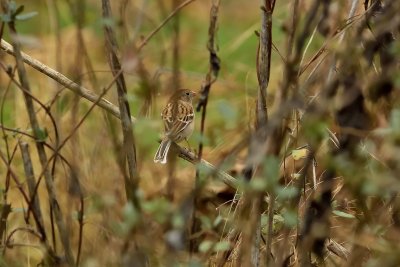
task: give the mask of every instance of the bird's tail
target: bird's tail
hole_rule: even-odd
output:
[[[167,162],[167,158],[168,152],[170,148],[172,142],[170,139],[166,138],[164,139],[163,139],[155,155],[154,160],[155,163],[160,162],[158,163],[164,164]]]

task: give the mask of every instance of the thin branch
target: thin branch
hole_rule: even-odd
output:
[[[79,95],[100,107],[113,115],[118,118],[120,118],[120,113],[118,107],[113,104],[104,98],[99,98],[99,96],[93,92],[67,78],[67,77],[39,61],[22,52],[21,53],[21,57],[24,62],[45,75],[51,78],[73,92],[79,94]],[[210,163],[202,159],[201,161],[204,165],[206,169],[210,171],[210,173],[215,173],[218,178],[231,187],[236,188],[236,179],[227,173],[220,170]],[[184,159],[193,164],[196,164],[196,156],[185,149],[179,146],[180,155],[179,156]],[[1,40],[1,49],[10,55],[15,56],[14,50],[10,44],[3,40]],[[131,120],[134,124],[136,122],[136,118],[131,115]]]
[[[98,95],[95,93],[76,83],[69,79],[65,76],[39,61],[22,52],[21,53],[21,59],[26,63],[35,69],[56,81],[70,90],[88,100],[93,103],[97,101]],[[120,117],[120,115],[118,107],[114,105],[106,99],[102,98],[98,103],[98,105],[112,114],[118,118]],[[5,41],[1,39],[1,48],[7,53],[15,57],[16,56],[12,45]],[[131,120],[134,122],[136,119],[131,116]]]
[[[207,106],[210,90],[212,85],[216,80],[218,76],[220,68],[220,60],[217,54],[217,50],[215,41],[217,29],[218,15],[220,0],[213,0],[212,5],[210,11],[210,22],[208,32],[208,42],[207,46],[209,53],[209,69],[204,81],[202,85],[201,93],[199,102],[196,109],[198,113],[201,109],[201,120],[200,133],[201,137],[205,136],[204,135],[205,123]],[[198,227],[197,225],[197,221],[195,217],[197,197],[203,185],[200,182],[200,169],[198,166],[196,169],[196,179],[193,197],[194,202],[193,203],[194,207],[192,217],[192,224],[191,235],[193,235]],[[200,138],[198,155],[197,159],[201,161],[202,157],[203,149],[203,139],[204,138]],[[190,243],[190,251],[193,252],[195,248],[195,239],[192,239]]]
[[[54,213],[58,229],[64,249],[66,261],[70,266],[75,266],[75,263],[71,249],[69,237],[63,216],[57,200],[53,178],[48,168],[45,168],[47,161],[47,157],[44,146],[41,142],[37,141],[36,145],[41,165],[45,172],[45,178],[47,190],[48,191],[50,204],[53,208]],[[17,38],[17,34],[14,21],[8,23],[11,34],[16,61],[18,74],[22,87],[28,92],[30,92],[30,86],[20,50],[20,44]],[[25,102],[29,118],[35,136],[40,141],[41,131],[35,111],[32,98],[24,91]],[[8,1],[2,0],[3,8],[7,13],[8,7]]]
[[[30,197],[31,198],[29,203],[32,207],[31,209],[37,218],[36,224],[40,234],[42,234],[43,238],[47,238],[44,230],[44,225],[42,213],[41,211],[39,199],[35,192],[35,187],[36,183],[31,158],[29,150],[29,147],[27,143],[22,141],[18,141],[19,145],[21,151],[23,162],[28,189]]]
[[[348,22],[354,15],[356,11],[358,4],[360,0],[352,0],[351,7],[347,18]],[[333,61],[329,70],[327,81],[329,82],[334,74],[336,70],[336,62],[337,60],[335,56],[334,55]],[[346,32],[346,30],[344,30],[340,32],[340,36],[338,42],[338,46],[343,42]]]
[[[108,52],[108,59],[111,70],[114,76],[118,77],[116,81],[121,122],[123,137],[123,145],[126,155],[126,159],[128,167],[128,174],[129,178],[125,175],[125,189],[127,197],[135,205],[137,209],[140,209],[140,204],[136,195],[139,183],[139,174],[137,166],[136,153],[136,148],[133,131],[133,125],[131,118],[126,85],[123,73],[119,74],[122,70],[121,65],[117,56],[118,47],[114,31],[112,27],[105,25],[104,28],[106,45]],[[102,0],[103,18],[107,19],[112,17],[110,4],[108,0]]]
[[[253,156],[260,148],[260,145],[267,140],[267,133],[266,128],[268,121],[267,105],[266,101],[270,75],[272,40],[272,17],[275,1],[267,0],[262,0],[261,13],[261,26],[258,46],[256,56],[256,65],[258,84],[259,85],[256,106],[256,110],[255,131],[251,135],[246,163],[243,173],[244,178],[248,181],[253,177],[254,173],[258,166],[258,164]],[[250,191],[244,193],[243,202],[240,213],[243,215],[242,228],[242,241],[240,249],[240,263],[244,266],[259,266],[260,259],[261,213],[261,205],[263,201],[264,192],[259,192],[255,193]],[[267,243],[267,260],[270,254],[270,243]],[[270,205],[274,198],[270,196],[270,202],[269,209],[273,211],[274,205]]]
[[[153,30],[138,46],[137,48],[137,52],[139,52],[149,41],[162,27],[166,24],[183,8],[196,0],[188,0],[184,2],[177,7],[176,8],[164,21],[160,23],[160,25]]]
[[[172,85],[172,90],[176,90],[180,88],[180,82],[181,84],[180,77],[180,59],[181,55],[180,48],[180,37],[181,33],[180,29],[180,25],[181,19],[180,21],[179,11],[175,16],[173,22],[173,26],[172,57],[172,82],[171,87]],[[173,0],[173,6],[175,9],[177,8],[180,1],[181,0]]]

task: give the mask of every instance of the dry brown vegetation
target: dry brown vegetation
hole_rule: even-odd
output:
[[[399,96],[400,82],[400,1],[380,0],[241,1],[199,0],[144,1],[115,0],[17,1],[1,0],[0,103],[0,266],[307,266],[400,266],[400,108]],[[196,130],[190,141],[191,150],[185,148],[185,143],[175,146],[168,165],[152,163],[163,126],[159,114],[169,95],[178,88],[189,88],[200,93],[196,103]]]

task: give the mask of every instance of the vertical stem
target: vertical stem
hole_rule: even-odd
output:
[[[207,46],[209,53],[209,69],[204,81],[202,85],[201,93],[199,102],[196,108],[196,112],[202,111],[201,115],[201,119],[200,134],[203,138],[204,133],[206,114],[207,107],[209,95],[212,84],[216,81],[220,68],[220,60],[217,54],[215,39],[217,29],[218,15],[220,0],[213,0],[212,5],[210,11],[210,22],[208,32],[208,41]],[[200,182],[200,171],[198,167],[196,170],[196,178],[194,191],[193,198],[193,204],[194,208],[193,211],[192,220],[191,235],[195,232],[198,227],[196,224],[195,216],[197,196],[201,189],[202,184]],[[198,158],[198,162],[201,162],[203,150],[203,142],[201,137],[199,144]],[[190,244],[190,251],[193,252],[194,248],[194,240]]]
[[[29,147],[27,143],[19,140],[19,144],[22,156],[28,189],[30,197],[30,202],[32,207],[32,211],[37,217],[37,226],[39,231],[42,235],[44,234],[43,238],[46,238],[45,233],[43,228],[44,226],[39,200],[35,190],[36,186],[36,183],[32,163],[31,158],[29,152]]]
[[[268,215],[268,225],[267,232],[266,251],[266,261],[267,265],[270,264],[271,260],[272,246],[273,224],[274,211],[275,203],[275,195],[272,191],[269,195]]]
[[[263,0],[263,5],[261,8],[262,12],[261,21],[261,28],[260,33],[259,48],[257,60],[257,75],[259,84],[259,88],[257,102],[257,124],[259,127],[266,124],[267,116],[266,103],[267,89],[269,81],[270,75],[271,48],[272,46],[272,14],[271,3],[267,0]]]
[[[56,191],[51,173],[47,167],[47,156],[45,150],[44,145],[40,140],[41,130],[34,107],[32,97],[30,96],[31,92],[30,85],[22,58],[21,52],[14,21],[8,23],[11,34],[12,42],[16,59],[17,69],[18,74],[21,85],[24,90],[23,93],[28,114],[35,138],[37,139],[36,144],[40,162],[44,171],[45,181],[49,197],[50,204],[53,210],[58,230],[64,250],[66,261],[69,266],[75,266],[75,263],[70,245],[69,234],[66,227],[62,212],[58,204]],[[8,12],[8,1],[2,0],[2,4],[4,12]]]
[[[180,56],[179,49],[180,51],[180,17],[179,12],[174,16],[173,25],[173,41],[172,66],[173,72],[172,83],[172,87],[175,91],[176,90],[180,88],[180,76],[179,72]],[[173,9],[177,9],[175,8],[179,6],[179,0],[173,0]]]
[[[249,145],[249,149],[246,166],[243,172],[244,177],[248,181],[252,178],[254,172],[260,161],[254,156],[255,152],[259,150],[261,145],[267,140],[266,128],[268,120],[267,108],[266,101],[267,91],[270,75],[270,68],[272,41],[272,15],[275,3],[274,1],[266,0],[262,0],[261,13],[261,26],[259,42],[257,53],[256,63],[257,75],[259,86],[256,108],[256,112],[255,131],[252,135]],[[254,194],[251,192],[247,192],[243,200],[245,203],[242,208],[252,207],[251,218],[244,219],[244,228],[242,240],[241,255],[241,264],[244,266],[258,266],[260,257],[259,255],[261,228],[260,229],[261,217],[261,203],[264,195],[261,191]],[[271,201],[269,207],[269,212],[273,212],[273,206],[274,197],[270,197]],[[267,255],[270,255],[271,244],[267,245]],[[251,246],[250,250],[247,246]],[[273,240],[271,238],[266,240]]]
[[[128,175],[125,175],[125,187],[127,198],[132,201],[136,208],[140,209],[140,204],[137,198],[136,194],[139,182],[139,175],[137,167],[136,153],[136,149],[133,132],[133,127],[131,119],[129,103],[127,97],[127,90],[125,80],[122,72],[121,65],[117,56],[118,47],[114,31],[111,26],[105,25],[104,27],[106,46],[109,54],[108,59],[111,71],[114,76],[118,76],[116,81],[119,107],[121,118],[121,122],[123,137],[123,147],[127,162],[128,168]],[[108,0],[102,0],[103,18],[108,19],[112,17],[110,4]]]

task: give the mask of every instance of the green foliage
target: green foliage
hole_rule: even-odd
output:
[[[206,240],[202,242],[199,246],[199,251],[204,253],[209,251],[212,247],[214,243],[213,242],[209,240]]]
[[[45,142],[48,137],[48,132],[46,128],[37,128],[36,131],[35,135],[37,139],[38,142]]]
[[[355,217],[354,215],[341,211],[337,210],[333,210],[332,213],[335,215],[343,218],[354,219]]]
[[[204,240],[199,246],[199,251],[205,253],[211,250],[215,252],[222,252],[227,250],[231,247],[229,242],[225,241],[216,242],[216,243],[213,242],[209,240]]]
[[[288,227],[295,227],[297,224],[298,223],[298,219],[297,212],[295,211],[284,209],[281,214],[284,220],[284,224]]]
[[[163,198],[158,198],[160,199],[156,199],[149,201],[145,201],[143,204],[143,210],[151,215],[157,222],[161,223],[165,223],[171,211],[171,203],[167,201],[167,200]],[[174,221],[176,225],[181,224],[180,219],[176,217],[175,221]]]
[[[230,243],[227,241],[222,241],[218,242],[214,245],[213,250],[216,252],[222,252],[228,250],[230,247]]]
[[[124,206],[122,210],[123,214],[123,219],[122,221],[118,223],[114,223],[114,229],[118,234],[122,236],[126,236],[130,232],[132,228],[136,226],[140,220],[140,215],[139,213],[131,202],[127,202],[125,206]]]
[[[324,139],[328,138],[328,134],[327,130],[328,126],[327,121],[321,118],[311,116],[306,117],[303,122],[304,136],[306,139],[311,141],[317,143]]]
[[[14,1],[9,1],[8,4],[8,12],[5,14],[1,14],[0,17],[1,20],[6,23],[12,22],[17,20],[21,21],[30,19],[38,14],[39,13],[35,11],[22,14],[21,14],[24,10],[24,5],[17,6],[16,2]]]
[[[298,196],[299,192],[298,188],[294,186],[287,186],[283,187],[281,186],[277,186],[276,189],[277,196],[278,200],[282,200],[291,199],[297,196]]]
[[[272,224],[272,228],[273,234],[275,234],[282,230],[285,224],[285,220],[283,216],[279,214],[274,214]],[[261,227],[262,233],[266,235],[269,234],[268,231],[268,216],[266,215],[262,215],[261,218]]]

